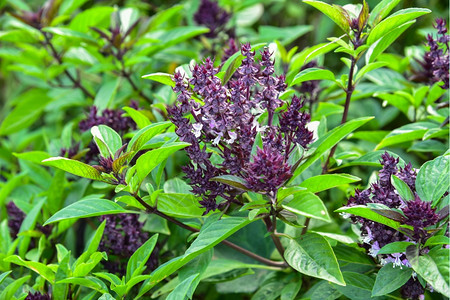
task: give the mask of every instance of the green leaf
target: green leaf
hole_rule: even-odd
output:
[[[446,236],[442,235],[438,235],[430,237],[426,242],[425,241],[424,247],[436,245],[450,245],[450,238]]]
[[[340,7],[336,5],[330,5],[326,3],[320,1],[310,0],[304,0],[302,1],[314,7],[326,15],[342,29],[345,33],[349,33],[350,29],[350,26],[348,21],[344,15],[343,12],[343,8]]]
[[[104,283],[100,279],[90,276],[86,276],[85,278],[81,278],[73,277],[68,278],[58,281],[57,284],[64,283],[78,285],[86,287],[92,289],[101,293],[107,293],[108,289]]]
[[[402,286],[410,279],[413,272],[411,268],[406,268],[394,267],[392,263],[388,263],[381,268],[378,273],[372,291],[372,297],[377,296],[382,296],[390,293],[396,290]]]
[[[441,198],[445,192],[449,190],[450,186],[449,176],[450,172],[450,155],[443,155],[445,156],[440,156],[431,161],[429,161],[422,165],[417,175],[416,182],[416,190],[418,195],[422,201],[428,201],[432,202],[432,206],[435,206]]]
[[[13,281],[5,287],[4,288],[1,292],[0,295],[0,299],[13,299],[14,295],[31,277],[31,275],[27,275],[27,276],[17,279]]]
[[[100,88],[96,94],[94,101],[94,105],[98,108],[99,111],[102,111],[110,106],[114,98],[121,81],[121,77],[115,77],[114,79],[106,81],[106,82],[102,84]]]
[[[423,278],[432,286],[434,290],[442,294],[447,297],[450,297],[449,278],[449,249],[442,248],[440,249],[434,248],[427,254],[423,256],[409,257],[407,251],[407,257],[415,272]]]
[[[68,28],[56,27],[46,27],[42,28],[42,32],[43,31],[51,33],[55,35],[61,36],[67,38],[72,41],[74,39],[78,40],[80,39],[84,41],[85,42],[92,43],[96,43],[96,40],[92,37],[82,32],[76,31]]]
[[[294,300],[299,292],[302,285],[302,280],[300,279],[295,282],[291,282],[284,286],[281,292],[281,295],[280,300]]]
[[[363,76],[371,71],[372,71],[385,66],[387,65],[387,62],[372,62],[374,63],[369,63],[364,66],[356,75],[355,80],[356,81],[358,82]]]
[[[16,107],[10,112],[6,114],[6,116],[0,126],[0,136],[8,135],[29,127],[38,119],[44,110],[47,104],[53,100],[47,94],[45,90],[39,89],[31,89],[20,95],[11,102],[18,103]],[[39,98],[39,101],[35,100]]]
[[[400,127],[394,130],[389,134],[376,146],[375,150],[378,150],[388,146],[410,141],[421,139],[427,130],[438,127],[438,125],[430,122],[415,122],[417,123],[408,124]]]
[[[373,151],[369,152],[350,162],[342,165],[337,168],[344,168],[349,166],[358,165],[363,165],[370,166],[381,167],[380,159],[381,155],[386,151],[383,150],[376,150],[378,151]],[[405,164],[404,160],[396,154],[390,151],[387,151],[390,155],[397,159],[398,157],[399,161],[399,165],[404,166]]]
[[[349,299],[356,300],[368,300],[366,299],[377,300],[381,298],[376,297],[371,297],[371,291],[373,287],[374,283],[374,279],[366,275],[354,272],[343,272],[343,276],[346,283],[346,286],[333,285],[335,289],[336,289]]]
[[[168,86],[173,87],[175,86],[175,83],[172,78],[172,75],[166,73],[156,72],[158,73],[153,73],[142,76],[142,78],[151,80],[157,82],[161,83]]]
[[[320,198],[314,194],[310,192],[301,192],[294,195],[292,200],[286,204],[281,205],[283,208],[293,213],[320,220],[327,222],[332,222],[329,216],[326,208],[324,204]]]
[[[377,213],[367,206],[357,205],[358,206],[347,207],[343,207],[336,210],[335,212],[342,212],[351,214],[365,218],[385,225],[388,226],[397,230],[400,226],[400,223],[396,221],[390,219]]]
[[[366,63],[370,63],[374,62],[377,57],[382,53],[407,29],[417,21],[413,20],[401,25],[385,35],[369,47],[366,53],[365,60],[366,58]]]
[[[98,170],[91,166],[76,160],[72,160],[67,158],[61,157],[51,157],[53,158],[46,159],[42,161],[42,164],[48,166],[52,166],[60,169],[75,175],[86,178],[96,180],[103,181],[103,178]]]
[[[112,201],[103,199],[87,199],[85,200],[81,200],[63,208],[47,220],[44,224],[45,225],[57,222],[64,220],[73,219],[84,218],[98,216],[111,214],[126,213],[128,212],[119,205]]]
[[[33,163],[42,164],[42,161],[46,159],[51,158],[51,155],[43,151],[28,151],[30,152],[17,153],[13,153],[13,155],[20,159],[21,159],[33,162]]]
[[[201,274],[197,273],[188,277],[178,284],[172,292],[170,293],[166,299],[171,300],[186,299],[189,292],[191,290],[194,283],[194,282],[198,280],[200,275]]]
[[[199,203],[199,198],[191,194],[166,193],[162,193],[158,195],[157,202],[157,206],[158,210],[170,216],[181,218],[191,218],[200,217],[204,214],[204,209],[200,207]]]
[[[175,143],[170,143],[163,146],[161,148],[155,149],[145,153],[138,158],[136,164],[136,169],[139,183],[142,182],[149,173],[157,166],[171,155],[179,150],[184,148],[190,145],[189,143],[179,142],[173,142]]]
[[[401,0],[382,0],[373,8],[370,14],[369,19],[369,24],[374,25],[378,23],[387,16],[390,12]]]
[[[292,81],[289,86],[292,86],[301,83],[305,81],[316,80],[326,80],[335,81],[335,77],[333,73],[331,71],[323,69],[317,68],[309,68],[302,71],[296,75]]]
[[[155,234],[136,250],[130,258],[127,264],[126,279],[127,282],[133,277],[141,275],[145,267],[145,265],[149,258],[155,246],[158,239],[158,234]]]
[[[399,194],[402,199],[406,201],[413,201],[415,198],[414,194],[406,183],[396,176],[392,174],[391,178],[391,182]]]
[[[148,117],[141,112],[133,108],[129,107],[123,107],[122,109],[127,112],[127,113],[133,120],[137,125],[137,127],[141,129],[147,127],[145,126],[149,126],[151,123]]]
[[[12,255],[2,259],[6,262],[10,262],[16,264],[20,266],[23,266],[35,272],[52,284],[54,283],[55,277],[55,273],[46,265],[42,263],[31,261],[27,261],[16,255]]]
[[[240,177],[232,175],[220,175],[222,176],[217,176],[210,179],[212,181],[217,181],[228,185],[235,188],[246,191],[250,191],[249,190],[246,186],[247,184],[246,180]]]
[[[98,125],[100,126],[95,126],[91,128],[91,134],[93,135],[94,139],[98,146],[99,150],[101,149],[98,140],[100,140],[107,147],[110,156],[105,156],[106,153],[102,153],[102,156],[106,158],[110,157],[114,158],[116,153],[122,146],[122,140],[119,134],[111,128],[105,125]]]
[[[207,251],[230,236],[237,231],[252,222],[246,218],[232,217],[224,218],[219,220],[205,223],[196,239],[186,251],[184,255],[173,259],[165,263],[152,272],[150,280],[146,281],[143,285],[138,295],[142,295],[158,283],[175,272],[184,265],[202,253]],[[217,215],[213,215],[211,218],[217,217]]]
[[[306,275],[330,281],[339,285],[345,285],[345,282],[341,272],[335,255],[330,245],[326,239],[319,235],[314,233],[307,233],[299,240],[291,240],[284,254],[286,260],[292,268]]]
[[[314,193],[320,192],[329,189],[339,186],[355,182],[362,180],[355,176],[350,175],[341,173],[342,174],[327,174],[314,176],[307,179],[303,181],[300,185],[300,187],[305,187],[309,192]]]
[[[432,12],[428,9],[420,8],[409,8],[398,11],[382,21],[371,30],[367,39],[367,44],[371,45],[379,39],[393,30],[406,23],[423,15]]]
[[[128,144],[127,148],[127,152],[131,152],[133,151],[136,153],[151,139],[155,136],[161,133],[170,126],[173,124],[168,121],[166,122],[154,123],[147,126],[143,128],[136,133]]]
[[[407,247],[414,244],[411,242],[393,242],[384,246],[379,250],[377,254],[385,254],[400,253],[405,252]]]
[[[296,169],[292,177],[289,182],[290,183],[299,175],[321,157],[330,149],[336,144],[340,141],[346,136],[369,121],[373,119],[373,117],[366,117],[362,118],[358,118],[347,122],[332,130],[318,140],[314,143],[317,147],[313,154],[302,164]]]
[[[0,285],[4,280],[12,271],[8,271],[6,272],[5,272],[1,274],[0,275]]]

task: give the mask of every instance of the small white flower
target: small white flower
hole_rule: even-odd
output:
[[[216,146],[217,145],[218,145],[221,139],[223,134],[221,133],[219,133],[212,143],[212,144]]]
[[[236,139],[237,138],[237,134],[234,132],[228,132],[228,134],[230,137],[230,139],[225,141],[229,144],[232,144]]]
[[[203,127],[203,124],[199,123],[196,123],[192,125],[193,127],[193,132],[195,136],[196,138],[197,136],[197,138],[201,136],[201,131]]]

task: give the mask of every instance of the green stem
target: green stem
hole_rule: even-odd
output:
[[[346,93],[346,97],[343,115],[342,114],[341,124],[342,124],[346,123],[350,104],[352,95],[356,86],[353,83],[353,76],[357,60],[354,56],[351,59],[351,64],[349,74],[348,83],[347,87],[345,91]],[[327,173],[328,169],[328,165],[336,150],[338,144],[336,144],[331,150],[322,170],[322,174],[323,174]]]
[[[284,262],[280,262],[271,260],[258,255],[235,244],[226,240],[220,242],[227,246],[236,250],[241,253],[269,266],[285,268],[289,266]],[[175,224],[183,228],[192,232],[199,232],[200,230],[185,224],[159,211],[154,207],[152,207],[148,204],[139,196],[135,193],[133,195],[138,202],[145,207],[148,213],[153,213],[165,219],[170,222]]]

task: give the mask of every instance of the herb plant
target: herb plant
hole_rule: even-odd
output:
[[[373,299],[446,299],[449,295],[449,195],[450,181],[448,65],[449,57],[448,6],[433,0],[429,8],[398,7],[401,1],[390,0],[332,4],[316,0],[292,1],[66,1],[7,1],[0,2],[0,78],[3,104],[0,128],[0,299]]]

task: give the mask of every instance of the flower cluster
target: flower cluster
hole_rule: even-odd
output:
[[[96,106],[91,106],[89,114],[86,120],[82,120],[79,124],[79,128],[82,132],[90,130],[92,127],[100,125],[105,125],[113,129],[117,132],[122,133],[132,130],[136,129],[136,124],[131,118],[121,116],[126,112],[120,109],[106,109],[101,112],[101,115],[98,115],[98,110]],[[138,109],[137,103],[133,100],[130,104],[131,108]]]
[[[39,292],[34,292],[36,293],[29,292],[25,299],[26,300],[49,300],[52,298],[47,294],[42,294]]]
[[[21,209],[16,206],[14,202],[10,201],[6,206],[8,217],[8,225],[10,232],[11,237],[15,239],[16,238],[22,224],[26,216],[26,215]],[[50,225],[43,226],[39,224],[36,224],[36,229],[44,234],[44,235],[49,236],[52,230],[52,226]],[[34,247],[34,240],[31,240],[31,247]]]
[[[231,15],[221,8],[215,1],[207,0],[202,0],[199,7],[197,11],[194,15],[194,21],[199,25],[203,25],[210,29],[210,31],[204,35],[209,38],[215,38],[220,31],[224,28],[229,19],[230,19]]]
[[[306,148],[312,140],[312,132],[305,128],[310,119],[308,114],[300,111],[304,104],[298,97],[294,97],[289,105],[278,97],[286,88],[283,76],[275,76],[272,54],[266,47],[260,54],[262,58],[257,62],[255,50],[253,52],[249,43],[241,46],[241,52],[244,57],[241,65],[225,87],[217,76],[218,70],[211,59],[207,58],[204,63],[193,67],[191,78],[186,79],[180,72],[174,74],[175,86],[173,90],[178,93],[177,103],[168,109],[170,118],[177,128],[176,132],[180,139],[191,144],[186,150],[191,162],[183,168],[195,194],[203,198],[200,204],[208,211],[218,208],[216,200],[219,196],[229,202],[235,202],[241,191],[211,179],[223,175],[235,175],[244,179],[248,189],[263,193],[274,193],[291,175],[291,167],[286,163],[296,144]],[[254,148],[255,139],[259,133],[263,143]],[[201,103],[193,99],[201,99]],[[265,122],[264,127],[259,121]]]
[[[397,159],[385,152],[381,157],[380,161],[383,167],[379,174],[379,179],[367,189],[362,191],[356,190],[355,195],[349,198],[348,202],[348,206],[363,205],[370,203],[382,204],[390,208],[401,211],[401,223],[414,227],[414,231],[408,236],[385,225],[378,223],[359,217],[352,217],[352,220],[361,225],[361,234],[363,238],[363,243],[361,246],[368,250],[369,254],[380,259],[382,264],[391,262],[396,266],[410,266],[405,253],[399,253],[378,255],[378,251],[383,247],[389,243],[401,241],[417,243],[424,243],[429,236],[425,228],[434,225],[438,222],[438,216],[435,211],[431,206],[430,202],[424,202],[415,194],[415,200],[411,201],[404,201],[397,192],[391,182],[391,175],[395,175],[404,181],[414,193],[415,193],[415,185],[416,173],[409,163],[403,167],[398,168],[399,157]],[[403,292],[415,299],[417,293],[423,294],[423,289],[420,290],[418,281],[411,280],[405,286]]]
[[[418,62],[422,68],[421,72],[416,72],[414,79],[432,83],[443,81],[444,85],[440,86],[444,89],[449,89],[449,47],[450,37],[447,33],[446,23],[445,19],[439,18],[436,21],[435,29],[437,29],[437,37],[435,38],[430,34],[427,35],[427,45],[429,46],[430,50],[425,53],[423,60]]]
[[[105,215],[100,217],[101,222],[106,219],[105,229],[99,247],[100,251],[106,251],[110,255],[116,256],[119,259],[103,262],[104,267],[110,272],[124,275],[126,271],[127,260],[142,244],[146,242],[149,237],[147,232],[142,231],[143,223],[138,221],[138,214],[119,214],[115,215]],[[156,268],[158,264],[158,250],[156,246],[147,263],[147,267],[152,270]]]

